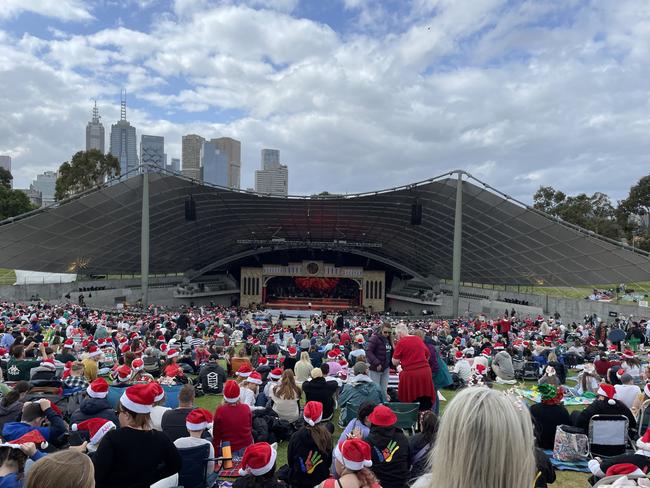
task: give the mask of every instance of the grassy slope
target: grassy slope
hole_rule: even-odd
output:
[[[0,285],[13,285],[15,282],[16,278],[14,270],[0,268]]]
[[[567,471],[557,471],[557,480],[554,486],[565,488],[583,488],[588,485],[586,481],[588,477],[586,474]],[[222,395],[216,396],[204,396],[196,400],[196,405],[214,411],[218,405],[222,403]],[[279,444],[278,452],[277,467],[287,463],[286,453],[287,449],[287,443],[286,442]],[[442,403],[442,410],[443,414],[446,406],[451,400],[457,392],[449,390],[443,390],[442,393],[447,401]],[[502,389],[507,389],[512,387],[505,385],[495,385],[495,388]],[[340,434],[342,429],[337,428],[335,435],[336,440]],[[570,411],[579,407],[567,407]],[[533,384],[529,382],[526,384]]]

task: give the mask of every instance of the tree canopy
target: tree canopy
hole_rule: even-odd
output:
[[[13,178],[10,172],[4,168],[0,168],[0,220],[2,220],[19,215],[32,210],[35,208],[31,203],[26,194],[21,191],[11,189],[11,181]]]
[[[120,165],[118,159],[110,154],[103,154],[100,150],[92,149],[88,151],[78,151],[72,158],[70,162],[66,161],[60,166],[56,183],[55,197],[57,201],[64,199],[73,195],[100,185],[109,177],[120,175]]]

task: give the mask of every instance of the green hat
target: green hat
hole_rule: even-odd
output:
[[[556,386],[548,384],[543,384],[538,386],[538,390],[541,396],[541,401],[546,401],[551,400],[557,397],[557,390]]]

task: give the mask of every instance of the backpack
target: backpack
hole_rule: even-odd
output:
[[[556,427],[553,453],[553,457],[558,460],[566,462],[585,461],[589,455],[589,441],[587,435],[584,434],[581,429],[565,425],[560,425]]]

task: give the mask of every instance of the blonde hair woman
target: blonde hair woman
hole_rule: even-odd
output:
[[[283,372],[279,383],[271,391],[271,398],[273,401],[273,411],[277,413],[280,419],[290,422],[294,422],[300,418],[299,403],[301,397],[302,391],[296,384],[292,370],[288,369]]]
[[[308,352],[304,351],[301,353],[300,360],[294,365],[294,370],[296,378],[296,382],[299,386],[303,383],[309,379],[311,371],[313,368],[312,364],[310,360]]]
[[[89,457],[84,454],[71,449],[58,452],[45,456],[35,463],[29,471],[26,479],[25,488],[95,488],[94,466]]]
[[[527,409],[515,399],[500,391],[479,387],[463,389],[449,404],[441,421],[434,447],[431,453],[429,473],[417,480],[412,488],[458,488],[479,487],[502,488],[532,488],[536,472],[533,431],[531,419]]]

